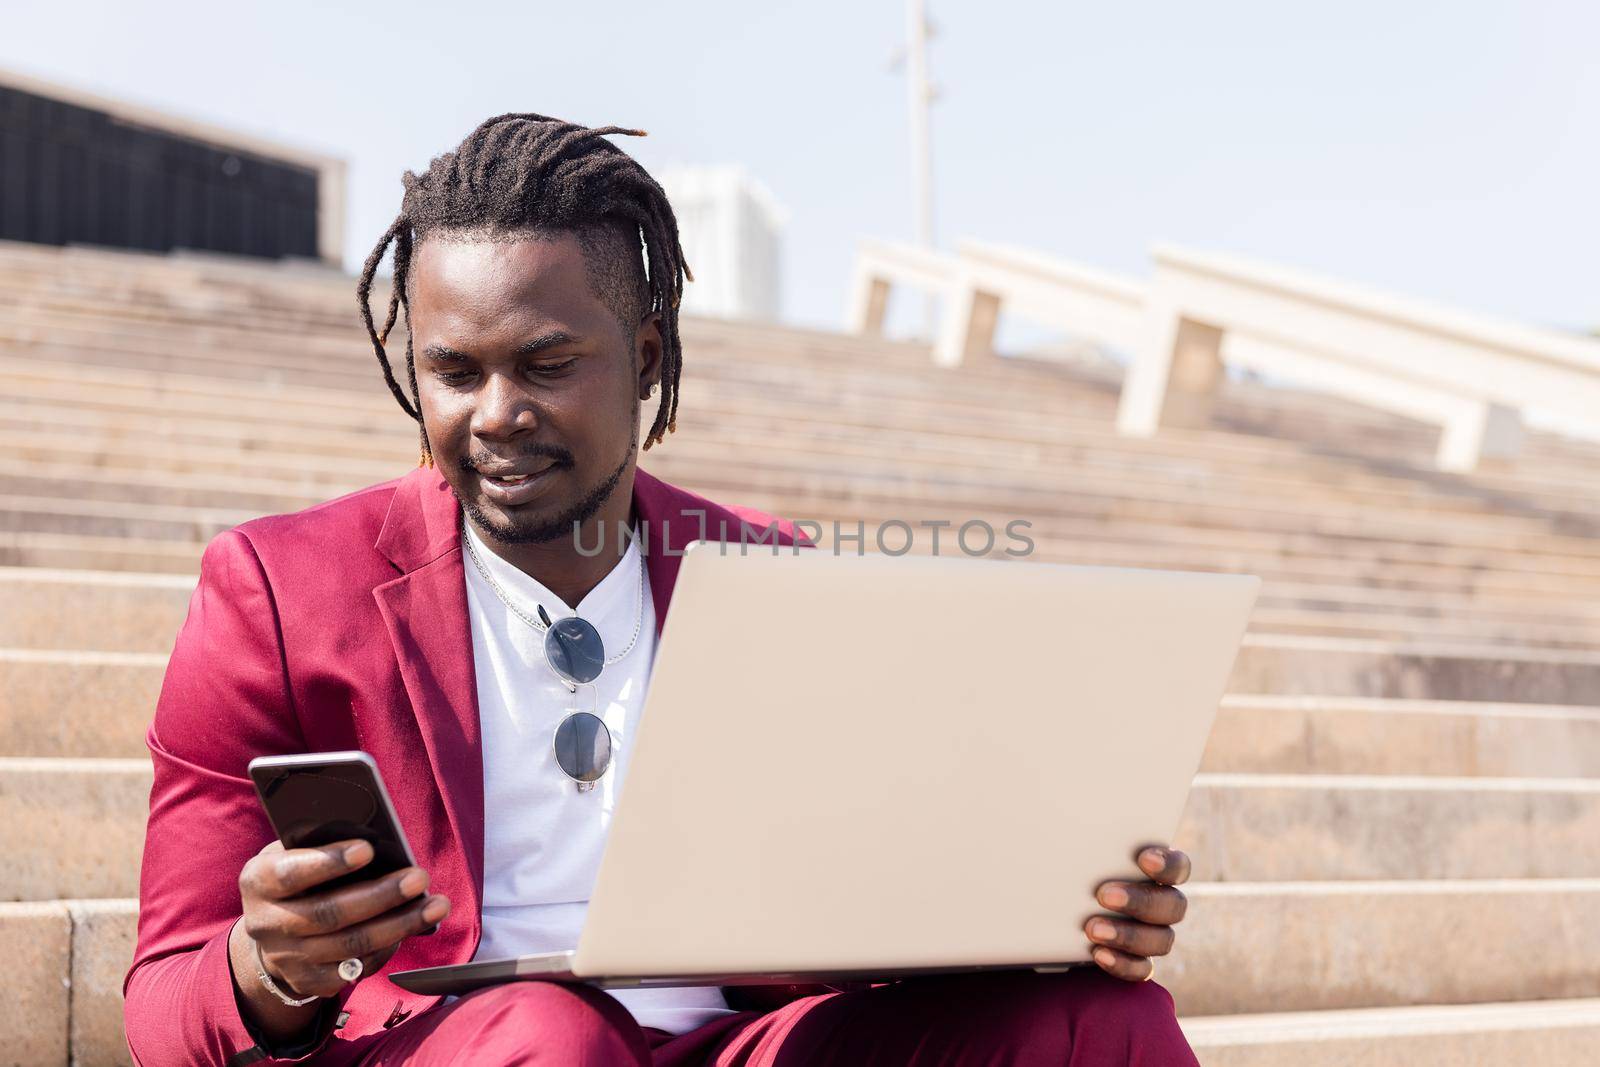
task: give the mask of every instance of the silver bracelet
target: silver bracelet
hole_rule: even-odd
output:
[[[317,995],[312,995],[297,999],[291,997],[274,981],[267,971],[259,943],[252,940],[257,967],[257,976],[262,985],[282,1003],[290,1007],[300,1007],[305,1006],[321,998]]]

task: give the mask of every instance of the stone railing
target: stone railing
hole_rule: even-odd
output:
[[[1202,425],[1228,364],[1437,425],[1442,429],[1435,460],[1442,470],[1471,471],[1484,459],[1510,457],[1521,448],[1522,412],[1530,409],[1571,420],[1593,421],[1600,410],[1600,342],[1448,310],[1237,258],[1162,246],[1155,249],[1152,280],[1136,281],[1026,250],[965,242],[954,255],[883,242],[866,242],[858,255],[850,326],[859,333],[879,333],[892,284],[939,294],[946,308],[934,346],[935,362],[949,366],[989,355],[1001,310],[1121,352],[1129,361],[1116,424],[1123,434],[1148,437],[1164,425]]]

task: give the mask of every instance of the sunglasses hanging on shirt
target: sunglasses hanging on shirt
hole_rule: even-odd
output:
[[[543,636],[543,654],[548,666],[576,699],[583,687],[588,687],[597,708],[598,698],[593,686],[605,667],[617,664],[633,650],[642,627],[645,581],[642,554],[639,563],[639,599],[634,632],[626,648],[608,660],[602,639],[593,624],[575,615],[552,621],[542,605],[536,605],[538,617],[529,616],[510,600],[479,558],[470,536],[464,534],[462,539],[479,574],[511,612]],[[557,726],[551,743],[558,768],[573,782],[580,793],[592,790],[596,782],[609,770],[614,756],[611,734],[603,719],[593,711],[580,711],[575,706]]]

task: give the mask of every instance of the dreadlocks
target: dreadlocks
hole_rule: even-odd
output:
[[[660,403],[644,446],[646,450],[675,429],[682,359],[677,316],[685,279],[693,277],[683,259],[676,220],[662,187],[634,160],[604,137],[612,135],[645,136],[643,131],[612,126],[590,128],[536,114],[504,114],[484,121],[453,151],[434,158],[424,174],[405,172],[402,209],[366,260],[356,289],[360,311],[388,386],[401,408],[419,424],[422,464],[433,464],[417,388],[407,294],[408,275],[415,246],[435,231],[503,237],[573,233],[580,241],[592,281],[630,337],[647,311],[660,313],[663,348]],[[377,327],[369,299],[376,269],[393,246],[393,286],[383,326]],[[407,328],[406,367],[410,397],[397,381],[384,344],[403,309]],[[647,274],[641,258],[640,238],[649,261]]]

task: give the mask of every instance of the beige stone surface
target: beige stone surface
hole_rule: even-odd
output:
[[[136,896],[151,777],[149,759],[118,759],[0,758],[0,853],[9,859],[0,869],[0,899],[23,900]]]
[[[1502,1067],[1513,1064],[1581,1064],[1590,1062],[1600,1038],[1600,1025],[1586,1028],[1555,1028],[1546,1030],[1434,1035],[1374,1036],[1348,1041],[1309,1041],[1212,1047],[1196,1050],[1201,1067]]]
[[[70,902],[73,952],[72,961],[71,1044],[73,1064],[119,1067],[133,1063],[124,1037],[122,982],[131,963],[136,935],[137,913],[134,900],[86,900]]]
[[[1193,856],[1196,880],[1243,882],[1401,879],[1550,878],[1600,878],[1600,780],[1205,774],[1197,777],[1175,842]]]
[[[54,903],[0,903],[0,959],[5,961],[6,974],[5,995],[0,998],[0,1063],[9,1067],[57,1067],[67,1062],[71,952],[71,923],[66,906]]]
[[[1502,779],[1203,774],[1198,777],[1175,842],[1194,857],[1196,879],[1226,881],[1293,881],[1354,879],[1600,877],[1600,851],[1589,846],[1600,837],[1600,781],[1553,779]],[[146,760],[0,759],[0,845],[13,860],[0,874],[0,899],[134,896],[151,772]]]
[[[1206,883],[1187,886],[1191,904],[1173,955],[1159,964],[1158,979],[1173,993],[1180,1015],[1190,1016],[1386,1006],[1600,997],[1600,880],[1545,879],[1474,882]]]
[[[1234,695],[1222,701],[1201,768],[1213,772],[1428,775],[1579,778],[1600,776],[1600,708],[1304,696]]]
[[[1252,635],[1242,648],[1228,686],[1229,692],[1289,695],[1352,696],[1582,705],[1600,703],[1600,654],[1506,649],[1502,651],[1437,649],[1376,642]]]
[[[130,538],[123,536],[92,536],[45,532],[23,532],[0,529],[0,564],[54,568],[109,569],[193,576],[197,574],[204,545],[199,542],[179,542]]]
[[[112,572],[73,572],[34,568],[0,567],[0,600],[8,609],[0,613],[0,648],[82,650],[168,653],[186,612],[193,581],[177,576],[128,575]]]
[[[167,656],[159,653],[85,652],[0,648],[0,721],[7,725],[0,733],[0,756],[106,756],[135,757],[145,753],[144,733],[154,713]]]
[[[1454,1005],[1191,1019],[1181,1021],[1203,1067],[1498,1067],[1508,1064],[1583,1064],[1591,1061],[1600,1038],[1600,1000],[1580,1000],[1511,1004]]]

